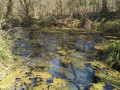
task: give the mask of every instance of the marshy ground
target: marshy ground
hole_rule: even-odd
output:
[[[12,48],[12,54],[15,55],[13,63],[10,68],[7,72],[5,76],[0,83],[0,88],[4,90],[4,89],[9,90],[9,89],[16,90],[58,90],[56,89],[65,90],[97,90],[95,89],[102,90],[111,90],[115,89],[116,90],[120,88],[120,72],[113,69],[109,69],[109,66],[100,61],[98,57],[97,56],[99,51],[101,50],[105,50],[108,46],[108,45],[114,41],[118,40],[119,42],[120,38],[120,34],[102,34],[101,32],[89,31],[82,29],[83,30],[77,29],[73,30],[69,29],[57,29],[59,30],[51,29],[46,29],[39,31],[32,31],[27,28],[20,27],[16,27],[10,33],[12,39],[14,44]]]

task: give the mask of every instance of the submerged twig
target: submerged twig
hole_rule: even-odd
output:
[[[8,33],[9,32],[14,29],[12,28],[10,29],[4,33],[5,34],[1,37],[5,37]]]

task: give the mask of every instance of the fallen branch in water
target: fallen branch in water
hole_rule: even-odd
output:
[[[110,83],[107,83],[110,85],[118,89],[119,90],[120,90],[120,88]]]
[[[8,33],[9,32],[14,29],[12,28],[10,29],[4,33],[2,37],[5,37]]]
[[[112,74],[113,73],[108,72],[108,74],[117,78],[120,78],[120,77],[117,76]]]

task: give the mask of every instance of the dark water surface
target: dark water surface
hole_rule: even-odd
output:
[[[17,29],[13,31],[12,35],[15,40],[15,45],[13,48],[13,54],[15,54],[17,56],[22,56],[25,60],[23,64],[29,68],[30,68],[30,72],[25,75],[27,75],[26,78],[30,76],[32,71],[42,72],[46,71],[51,74],[51,77],[46,80],[46,83],[50,84],[54,82],[53,79],[54,78],[59,78],[64,80],[68,82],[67,85],[68,89],[71,90],[87,90],[91,87],[93,82],[94,82],[94,68],[87,62],[89,61],[93,61],[95,58],[93,53],[95,42],[96,44],[95,38],[86,35],[85,32],[80,32],[75,34],[71,34],[66,32],[59,31],[54,32],[36,31],[32,31],[21,28],[17,28]],[[22,88],[20,90],[27,90],[24,88],[28,88],[26,89],[31,90],[27,87],[32,87],[30,88],[37,87],[39,84],[40,86],[40,81],[38,82],[39,77],[33,77],[28,79],[32,82],[28,84],[25,83],[15,84],[14,88],[15,90],[19,90],[18,87]],[[21,78],[16,78],[16,83],[20,81]],[[105,85],[105,90],[113,90],[106,87]],[[48,88],[49,89],[52,85],[48,85],[47,89]],[[48,67],[47,71],[46,68],[49,64],[51,67]],[[66,90],[64,89],[59,89],[62,90]]]

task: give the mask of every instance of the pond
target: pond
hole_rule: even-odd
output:
[[[98,40],[92,36],[89,35],[85,32],[81,30],[81,31],[75,33],[69,32],[57,31],[53,31],[47,32],[43,30],[44,31],[32,31],[25,28],[18,27],[14,30],[13,30],[11,34],[14,39],[14,44],[15,44],[12,51],[14,55],[22,57],[24,60],[20,66],[21,70],[19,74],[15,77],[14,84],[12,88],[14,88],[14,90],[87,90],[91,87],[94,82],[94,69],[89,62],[93,61],[96,58],[94,54],[96,50],[95,49],[94,47]],[[110,87],[112,87],[107,84],[106,85],[105,90],[113,90],[111,89],[106,89]],[[23,73],[21,73],[25,70],[27,70]],[[15,71],[18,69],[14,70]]]

